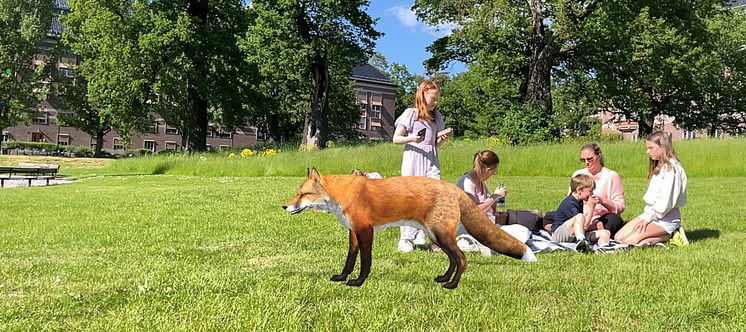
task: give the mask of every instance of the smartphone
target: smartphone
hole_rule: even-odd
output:
[[[426,134],[426,128],[423,128],[417,132],[417,135],[422,137],[423,136]]]

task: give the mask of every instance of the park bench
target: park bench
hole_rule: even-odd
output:
[[[49,185],[49,180],[56,178],[59,169],[59,165],[53,164],[37,164],[21,163],[17,166],[0,166],[0,187],[4,187],[5,180],[10,180],[15,176],[19,176],[28,181],[29,188],[31,186],[32,180],[37,180],[39,179],[46,180],[46,185]],[[2,176],[7,174],[7,177]]]

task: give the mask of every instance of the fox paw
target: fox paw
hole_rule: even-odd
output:
[[[366,279],[361,279],[357,278],[359,279],[355,279],[347,281],[346,285],[351,286],[353,286],[358,287],[362,285],[365,280]]]
[[[349,274],[336,274],[338,275],[333,275],[330,279],[330,280],[335,282],[344,281],[347,279],[348,275]]]
[[[458,285],[458,283],[456,282],[450,282],[443,285],[443,288],[450,289],[455,289]]]
[[[435,278],[434,281],[441,283],[446,282],[448,282],[450,280],[450,276],[443,275]]]

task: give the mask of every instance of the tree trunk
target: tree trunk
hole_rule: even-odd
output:
[[[654,115],[644,112],[640,114],[638,121],[638,138],[643,139],[647,138],[652,133],[654,124]]]
[[[1,127],[0,128],[0,155],[2,155],[4,154],[2,138],[3,138],[2,133],[2,131],[5,129]]]
[[[207,103],[205,99],[200,96],[195,86],[190,83],[187,89],[187,114],[185,120],[182,136],[182,146],[185,151],[193,152],[196,151],[206,151],[206,139],[208,123],[207,110]]]
[[[532,39],[530,49],[530,61],[525,80],[525,85],[521,89],[521,102],[534,104],[550,114],[552,109],[551,84],[551,70],[555,60],[560,50],[560,46],[545,35],[546,31],[544,23],[544,9],[541,1],[537,0],[526,0],[532,13]]]
[[[207,75],[206,71],[205,60],[201,53],[201,49],[190,49],[188,55],[192,62],[196,72],[195,77],[189,78],[187,82],[187,107],[182,136],[182,148],[186,151],[206,151],[206,144],[208,121],[207,110],[208,108],[206,99],[201,95],[196,86],[195,80],[200,79],[206,79]],[[198,21],[198,29],[197,38],[210,38],[204,36],[208,18],[209,8],[207,0],[189,0],[188,3],[187,13]]]
[[[317,146],[322,149],[326,147],[326,143],[328,139],[328,115],[326,110],[329,85],[329,78],[328,65],[326,59],[321,56],[316,56],[311,68],[311,78],[313,91],[312,92],[310,106],[305,118],[304,133],[302,144],[306,148]]]
[[[96,134],[96,144],[94,153],[94,157],[99,158],[103,157],[103,149],[104,137],[107,131],[101,130]]]

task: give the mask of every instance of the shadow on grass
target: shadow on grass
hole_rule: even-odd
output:
[[[160,175],[164,174],[173,167],[175,163],[171,161],[165,161],[157,164],[152,173],[154,175]]]
[[[686,235],[690,242],[696,242],[707,239],[712,238],[719,238],[720,234],[719,230],[703,228],[703,229],[686,230]]]

